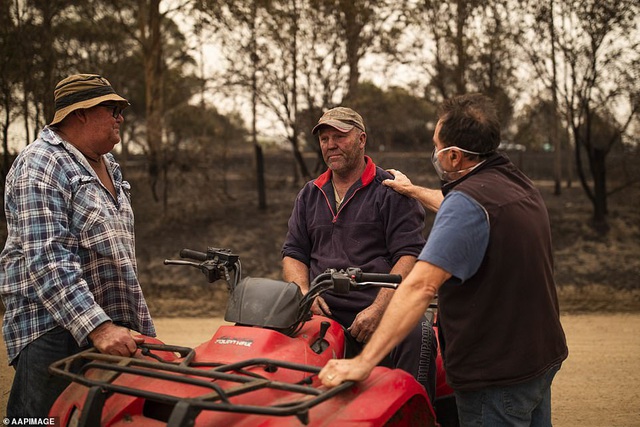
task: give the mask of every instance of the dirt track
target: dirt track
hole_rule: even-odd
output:
[[[557,376],[553,386],[553,418],[555,427],[640,427],[640,314],[615,314],[597,315],[585,314],[581,315],[563,315],[562,320],[566,332],[570,350],[570,356]],[[178,345],[193,346],[207,340],[221,323],[220,319],[186,318],[165,319],[156,319],[159,336],[164,342]],[[3,342],[0,351],[0,408],[5,409],[13,371],[6,366],[6,353]]]

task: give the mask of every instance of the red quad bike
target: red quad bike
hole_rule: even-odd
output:
[[[194,348],[167,345],[148,336],[134,357],[110,356],[90,349],[54,363],[50,368],[52,374],[64,377],[72,382],[51,408],[50,415],[59,418],[59,425],[91,427],[198,426],[425,426],[450,425],[456,414],[452,392],[444,382],[444,373],[438,354],[438,379],[436,405],[439,410],[438,417],[423,387],[410,375],[402,370],[377,366],[366,381],[346,382],[330,390],[322,385],[316,376],[328,360],[348,356],[349,347],[343,327],[331,318],[311,314],[310,309],[314,298],[328,290],[344,294],[371,286],[396,288],[401,279],[398,275],[363,273],[360,269],[328,270],[314,279],[307,294],[303,296],[296,284],[261,278],[241,278],[240,258],[227,249],[209,248],[206,253],[185,249],[179,255],[192,260],[165,260],[165,264],[187,265],[200,269],[210,281],[225,280],[231,292],[224,320],[235,324],[221,326],[211,339]]]

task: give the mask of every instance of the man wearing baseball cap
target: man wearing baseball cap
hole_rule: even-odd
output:
[[[6,308],[2,329],[10,363],[16,370],[6,412],[8,418],[46,417],[52,404],[69,383],[48,373],[49,364],[93,345],[102,353],[126,356],[132,355],[143,338],[131,336],[130,329],[154,337],[155,331],[137,276],[134,242],[134,220],[129,198],[129,183],[123,180],[119,166],[110,152],[120,141],[120,126],[124,120],[122,112],[130,104],[114,90],[106,78],[93,74],[75,74],[59,82],[54,91],[55,115],[51,123],[43,128],[38,138],[17,156],[6,178],[5,203],[8,235],[4,249],[0,255],[0,295]]]
[[[297,196],[288,225],[288,232],[282,250],[284,279],[298,284],[304,294],[308,292],[310,281],[328,268],[341,269],[357,267],[368,273],[392,273],[404,276],[411,270],[425,242],[423,236],[424,212],[417,202],[382,185],[383,180],[392,178],[391,174],[376,166],[370,157],[364,155],[367,136],[364,122],[360,114],[347,107],[336,107],[325,112],[311,132],[316,135],[328,170],[316,179],[307,183]],[[342,324],[356,343],[356,353],[375,331],[394,290],[388,289],[372,289],[346,295],[326,292],[315,300],[312,310],[315,314],[331,316]],[[409,372],[425,387],[429,396],[433,399],[435,384],[435,338],[429,321],[425,318],[391,353],[385,364]]]

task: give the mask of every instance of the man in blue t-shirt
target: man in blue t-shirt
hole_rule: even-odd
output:
[[[433,165],[443,184],[441,193],[412,185],[406,176],[394,170],[395,180],[386,180],[384,184],[418,200],[425,206],[438,211],[429,238],[414,267],[395,293],[376,331],[360,355],[351,360],[333,360],[318,374],[325,386],[334,386],[346,380],[363,380],[378,362],[415,325],[429,303],[438,294],[439,320],[447,381],[454,391],[461,425],[551,425],[551,381],[568,354],[565,336],[560,321],[554,278],[550,226],[544,201],[532,182],[503,155],[496,152],[500,139],[500,126],[494,104],[487,98],[478,94],[460,96],[443,102],[434,134]],[[505,405],[503,396],[509,396],[509,404]]]

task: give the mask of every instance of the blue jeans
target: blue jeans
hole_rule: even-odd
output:
[[[488,388],[475,391],[456,391],[455,393],[460,425],[464,427],[473,426],[491,427],[495,426],[530,427],[546,427],[551,426],[551,383],[560,366],[556,365],[540,376],[526,382],[509,386]]]
[[[13,362],[15,374],[7,406],[7,417],[13,418],[34,417],[43,418],[48,416],[50,408],[62,392],[70,383],[65,379],[49,374],[48,367],[52,363],[85,349],[78,346],[75,340],[67,330],[61,327],[56,327],[27,345]]]

